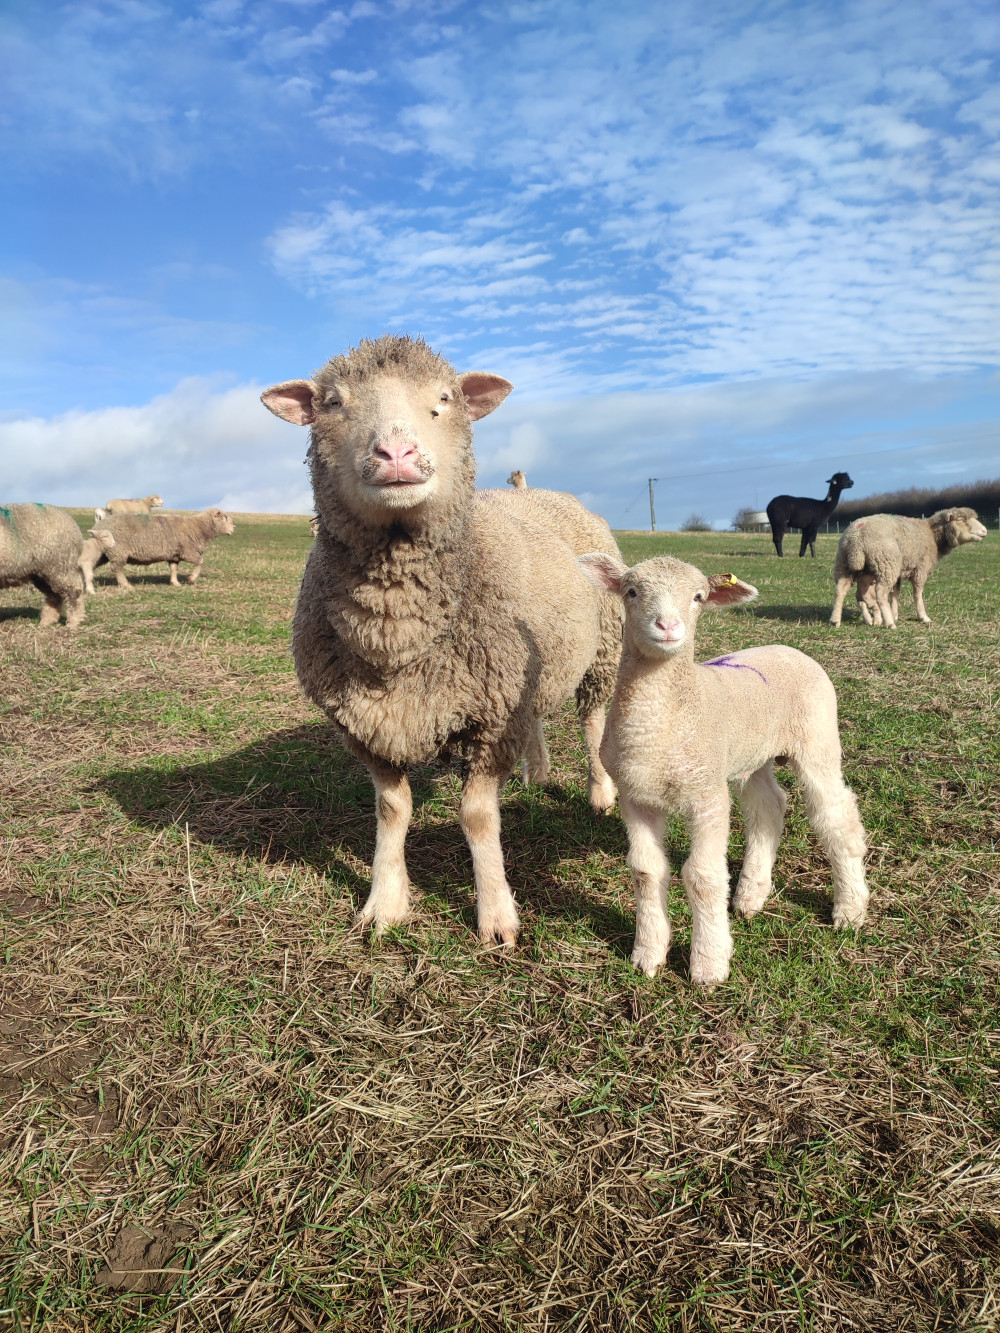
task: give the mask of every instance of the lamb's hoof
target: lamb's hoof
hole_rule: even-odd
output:
[[[590,807],[595,814],[610,814],[614,807],[617,795],[617,789],[609,777],[605,782],[595,783],[589,794]]]
[[[665,963],[667,955],[667,950],[662,948],[656,948],[646,945],[636,945],[631,955],[631,961],[633,966],[649,978],[655,977]]]
[[[404,923],[409,914],[409,904],[405,901],[402,906],[391,906],[368,902],[355,915],[353,925],[360,929],[371,929],[373,936],[378,937],[386,933],[390,927]]]
[[[517,942],[520,928],[518,915],[508,916],[497,913],[479,920],[477,932],[480,942],[487,947],[494,947],[498,944],[505,947],[513,947]]]
[[[738,884],[733,904],[733,909],[736,914],[745,918],[750,918],[759,912],[766,902],[772,891],[771,881],[766,882],[742,883]]]
[[[525,786],[544,786],[548,784],[551,776],[551,766],[547,764],[537,768],[529,768],[526,761],[522,761],[522,779]]]
[[[703,988],[709,989],[724,982],[729,978],[729,965],[697,966],[692,963],[691,974],[692,981]]]
[[[856,907],[835,906],[832,915],[834,928],[839,930],[850,929],[859,929],[864,926],[867,914],[866,906]]]

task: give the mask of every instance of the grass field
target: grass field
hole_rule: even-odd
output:
[[[309,536],[307,520],[246,516],[211,548],[198,586],[170,589],[165,568],[135,572],[135,592],[119,593],[101,571],[80,632],[38,631],[36,593],[1,593],[3,809],[0,897],[0,1327],[21,1330],[712,1330],[994,1330],[1000,1309],[1000,1142],[998,996],[1000,539],[950,555],[928,585],[929,630],[916,623],[909,598],[897,633],[869,631],[853,611],[839,633],[828,627],[835,537],[819,538],[817,560],[775,559],[763,535],[623,536],[627,559],[665,551],[751,580],[762,592],[754,607],[701,619],[700,654],[784,641],[816,656],[840,690],[846,771],[870,834],[871,924],[858,935],[832,932],[828,874],[793,799],[770,904],[753,923],[736,922],[732,980],[705,994],[687,980],[688,914],[678,885],[671,892],[676,934],[666,973],[650,982],[629,967],[633,919],[621,821],[589,814],[581,747],[567,719],[552,728],[555,786],[505,789],[504,843],[525,929],[516,952],[478,948],[472,933],[471,867],[458,826],[455,773],[418,772],[408,866],[420,891],[413,921],[374,943],[350,927],[366,889],[374,828],[369,781],[298,694],[289,651],[289,621]],[[730,860],[738,869],[742,836],[735,818]],[[675,827],[670,852],[678,868],[686,849]]]

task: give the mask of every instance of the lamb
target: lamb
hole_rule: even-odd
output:
[[[184,561],[193,565],[186,582],[193,584],[201,573],[205,550],[215,537],[234,533],[233,519],[218,508],[210,508],[193,515],[118,515],[89,530],[89,534],[99,542],[121,588],[132,588],[124,573],[124,564],[147,565],[164,562],[170,563],[170,585],[180,586],[177,574],[179,562]]]
[[[605,703],[612,693],[621,640],[621,616],[615,599],[596,591],[576,564],[575,555],[594,548],[618,555],[609,527],[572,498],[535,491],[476,493],[471,424],[500,406],[513,386],[497,374],[473,371],[460,374],[421,340],[386,335],[333,358],[312,379],[277,384],[261,396],[268,409],[289,422],[312,426],[308,455],[319,525],[302,581],[293,627],[293,654],[303,691],[325,712],[345,747],[366,765],[375,787],[377,828],[371,891],[357,919],[379,931],[406,918],[411,901],[403,847],[412,807],[407,768],[461,749],[464,760],[460,821],[472,855],[480,939],[512,946],[520,926],[500,844],[499,790],[523,755],[528,779],[543,781],[548,767],[541,720],[574,694],[588,752],[590,805],[599,812],[612,807],[616,792],[599,759]]]
[[[863,925],[869,895],[864,874],[865,836],[854,796],[842,781],[836,691],[820,664],[793,648],[775,645],[734,652],[698,665],[694,659],[694,632],[703,607],[730,607],[753,600],[758,590],[730,574],[704,575],[699,569],[671,557],[656,557],[628,569],[619,561],[597,552],[580,558],[594,582],[618,594],[625,607],[624,649],[600,757],[619,788],[621,811],[627,827],[637,911],[633,965],[652,977],[666,960],[670,937],[667,898],[670,868],[662,846],[665,814],[679,812],[689,825],[692,851],[681,872],[693,915],[691,974],[693,981],[710,986],[727,978],[733,948],[727,913],[730,783],[738,793],[746,828],[746,850],[734,902],[735,912],[748,917],[760,910],[772,890],[771,876],[787,801],[774,776],[774,763],[788,764],[798,776],[810,821],[832,864],[834,885],[833,922],[837,928]]]
[[[138,499],[114,499],[109,501],[105,507],[107,515],[149,514],[152,509],[162,507],[164,501],[157,495],[151,495]]]
[[[791,527],[799,527],[802,533],[799,556],[803,558],[808,546],[815,559],[815,542],[819,526],[829,518],[836,508],[842,490],[852,488],[854,483],[847,472],[836,472],[828,481],[828,492],[824,500],[786,495],[775,496],[767,505],[766,512],[771,527],[774,546],[779,557],[783,555],[782,540]]]
[[[898,620],[898,597],[902,579],[912,583],[917,618],[925,624],[931,623],[923,602],[923,587],[940,559],[958,546],[982,540],[988,531],[971,508],[960,507],[940,510],[927,519],[881,514],[856,519],[841,536],[835,560],[836,597],[829,623],[837,627],[841,624],[843,604],[852,583],[857,582],[857,600],[866,623],[895,627]]]
[[[45,600],[39,622],[42,627],[56,624],[64,613],[67,628],[76,628],[84,618],[84,587],[78,564],[82,541],[79,527],[68,513],[52,506],[36,503],[20,503],[0,507],[0,587],[13,587],[31,583],[42,593]]]
[[[512,471],[507,480],[507,484],[512,486],[516,489],[527,489],[527,484],[525,474],[520,469]]]
[[[102,542],[92,535],[88,535],[83,544],[78,562],[78,566],[84,578],[85,589],[88,594],[94,594],[93,574],[95,567],[103,563],[107,563],[107,559]],[[114,538],[112,532],[106,531],[106,539],[109,545],[114,545]]]

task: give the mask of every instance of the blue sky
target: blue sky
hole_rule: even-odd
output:
[[[156,489],[173,505],[308,511],[303,434],[269,416],[256,400],[265,384],[305,374],[360,337],[390,330],[421,333],[463,368],[494,369],[515,381],[516,394],[476,431],[481,483],[495,484],[521,465],[532,483],[576,491],[619,526],[641,526],[646,476],[659,476],[657,515],[666,527],[696,510],[724,524],[741,504],[763,504],[779,489],[821,495],[825,478],[842,465],[856,478],[855,493],[999,474],[1000,14],[994,3],[618,3],[314,3],[310,0],[215,0],[202,4],[77,0],[71,5],[14,3],[0,20],[5,68],[0,114],[7,202],[0,225],[5,356],[0,422],[5,498],[87,503]]]

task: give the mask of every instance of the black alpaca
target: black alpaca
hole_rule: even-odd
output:
[[[771,527],[774,546],[779,557],[783,555],[782,540],[791,527],[800,527],[802,535],[799,556],[803,557],[808,547],[815,558],[815,540],[819,526],[826,521],[837,507],[841,491],[853,487],[853,481],[847,472],[837,472],[828,481],[829,490],[824,500],[786,495],[775,496],[769,503],[766,510]]]

